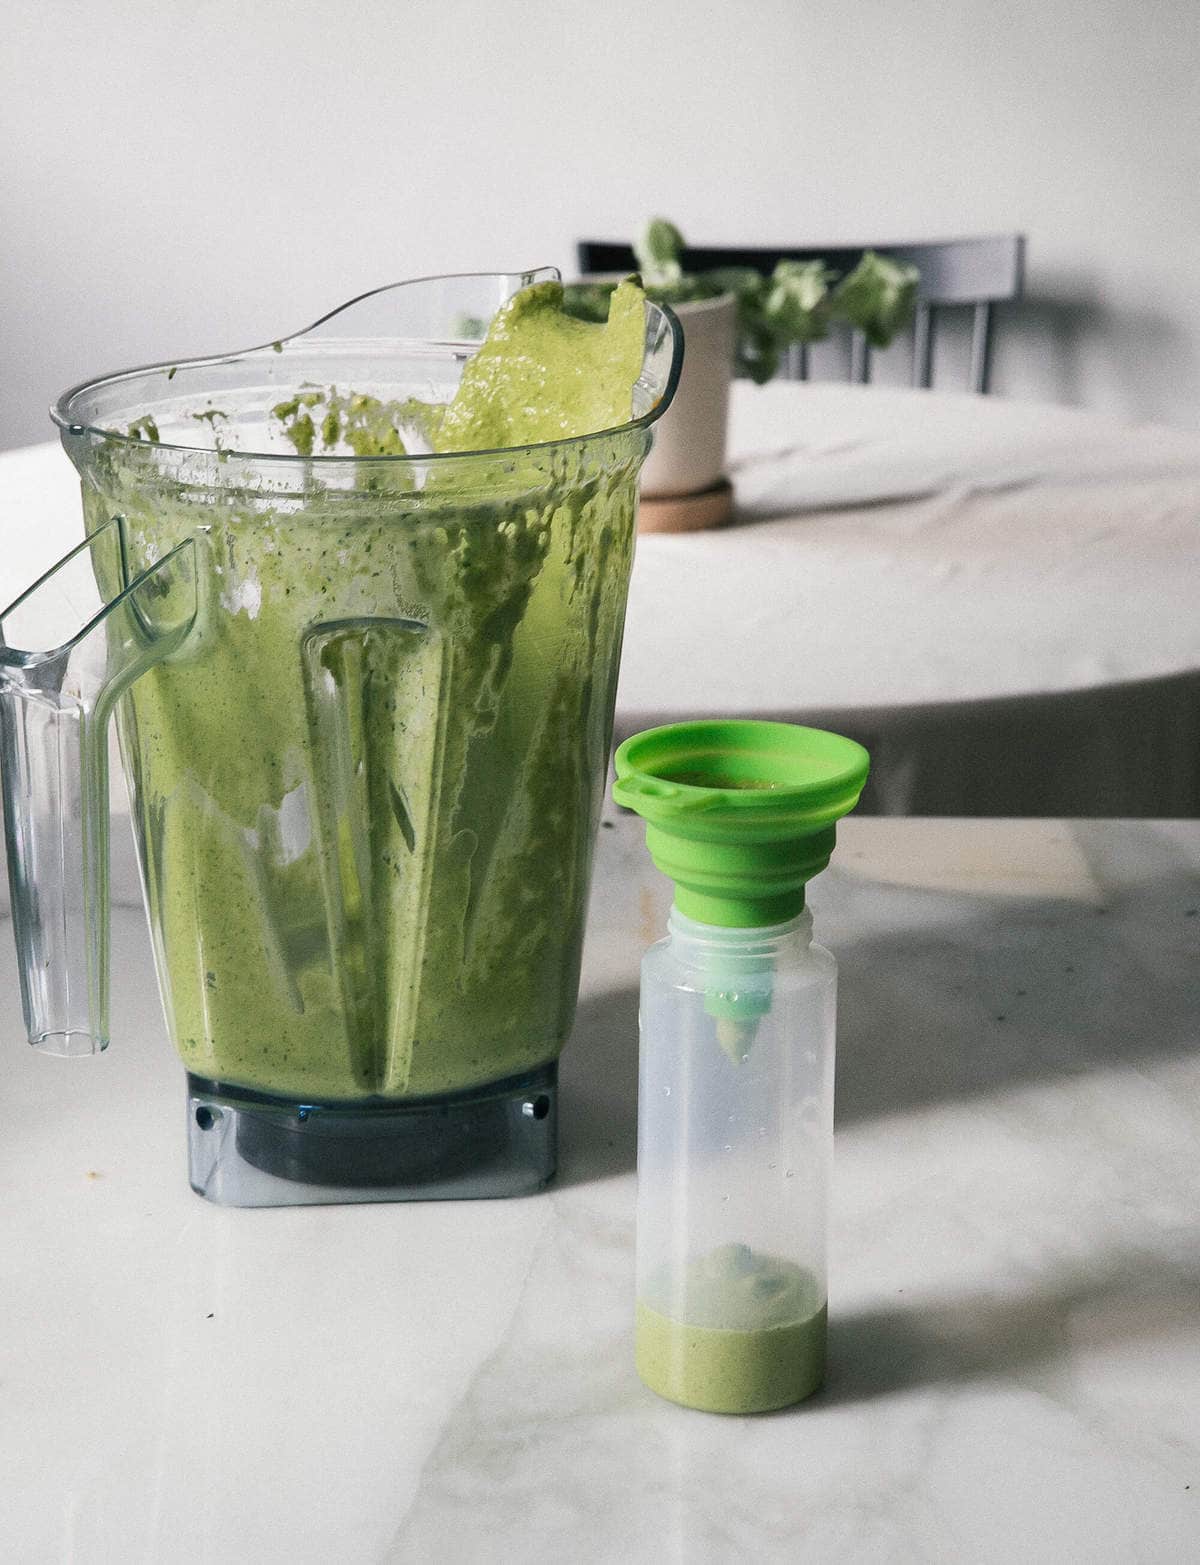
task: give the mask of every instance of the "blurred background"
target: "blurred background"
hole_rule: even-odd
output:
[[[0,448],[49,438],[46,404],[67,384],[101,370],[247,345],[300,327],[353,293],[409,275],[554,263],[571,272],[578,237],[628,238],[651,213],[670,215],[693,244],[827,244],[1021,230],[1029,236],[1027,298],[997,334],[992,386],[1000,395],[1080,404],[1128,418],[1194,426],[1200,399],[1200,102],[1195,73],[1200,26],[1195,0],[1058,0],[997,6],[985,0],[866,0],[831,8],[780,0],[742,6],[675,0],[497,7],[455,0],[344,0],[340,3],[7,0],[0,68],[0,333]]]

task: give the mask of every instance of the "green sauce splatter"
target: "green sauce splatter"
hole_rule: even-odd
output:
[[[152,415],[147,414],[129,423],[127,431],[128,435],[137,440],[147,440],[159,443],[160,437],[159,431],[156,421]]]
[[[533,285],[512,296],[496,314],[484,343],[467,365],[453,400],[444,407],[415,399],[387,400],[335,387],[301,392],[271,409],[290,442],[302,457],[314,454],[318,434],[327,454],[343,442],[353,454],[362,458],[412,454],[423,449],[442,452],[506,449],[591,433],[625,424],[632,414],[632,387],[641,367],[644,344],[644,294],[636,282],[628,278],[607,295],[607,317],[602,323],[584,322],[563,311],[563,286],[555,281]]]

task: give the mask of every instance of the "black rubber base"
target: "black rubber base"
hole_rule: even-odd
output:
[[[192,1187],[206,1198],[222,1204],[246,1206],[505,1196],[541,1188],[554,1174],[557,1145],[557,1069],[553,1063],[527,1075],[438,1100],[296,1103],[188,1075],[189,1164]]]

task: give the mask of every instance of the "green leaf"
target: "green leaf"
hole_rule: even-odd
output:
[[[739,316],[739,335],[736,354],[735,371],[738,375],[747,376],[757,384],[763,384],[771,380],[778,371],[780,360],[780,345],[774,333],[761,316],[743,318]]]
[[[784,259],[775,266],[763,305],[763,314],[782,346],[815,342],[826,335],[829,310],[829,285],[832,275],[821,261],[802,261]]]
[[[862,330],[872,346],[885,347],[912,321],[918,282],[917,269],[868,250],[853,271],[834,286],[834,274],[820,261],[780,260],[769,279],[750,267],[719,267],[697,274],[684,273],[681,259],[685,246],[681,233],[667,218],[649,220],[634,247],[650,298],[670,305],[732,292],[737,302],[738,339],[736,372],[762,384],[777,374],[783,353],[790,347],[824,339],[831,319],[841,319]],[[567,309],[587,319],[602,319],[608,294],[588,294],[588,284],[566,289]]]
[[[765,317],[763,305],[768,284],[763,275],[751,267],[730,267],[710,269],[699,278],[709,295],[729,293],[736,299],[738,339],[735,366],[736,374],[748,376],[760,384],[770,379],[777,371],[779,362],[779,345],[773,325]]]
[[[589,322],[602,324],[607,321],[611,296],[616,286],[615,282],[565,283],[563,289],[562,307],[567,314]]]
[[[867,250],[852,272],[842,279],[833,292],[831,304],[835,314],[862,330],[870,344],[875,347],[886,347],[911,321],[915,305],[918,281],[917,268]]]
[[[711,269],[702,274],[702,279],[711,286],[713,293],[731,292],[740,300],[759,302],[767,284],[761,273],[750,267],[727,266]]]
[[[679,230],[667,219],[655,218],[648,221],[633,247],[645,285],[650,286],[676,284],[682,276],[682,268],[679,257],[684,247],[684,240]]]
[[[675,282],[650,286],[646,288],[647,297],[658,303],[663,303],[672,305],[711,298],[723,291],[711,284],[706,275],[685,276]]]

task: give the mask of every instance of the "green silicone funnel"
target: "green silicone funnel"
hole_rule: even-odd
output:
[[[701,923],[732,928],[756,928],[783,922],[803,909],[805,884],[828,865],[835,841],[835,822],[855,807],[867,776],[870,757],[858,743],[828,731],[784,723],[743,720],[713,720],[666,725],[634,735],[617,748],[615,802],[640,814],[647,822],[647,847],[657,867],[675,882],[675,903],[680,912]]]

